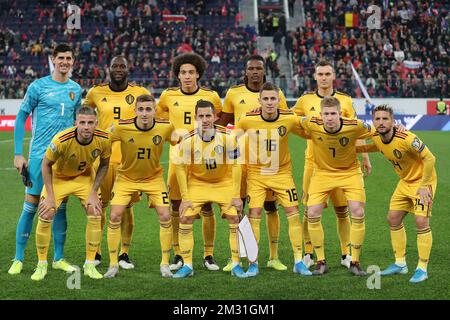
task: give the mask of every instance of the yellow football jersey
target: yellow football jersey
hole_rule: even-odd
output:
[[[324,96],[319,95],[318,91],[313,91],[306,93],[299,98],[296,103],[292,109],[298,116],[313,117],[321,118],[320,113],[321,109],[320,104]],[[342,117],[352,119],[357,119],[356,114],[353,105],[352,98],[348,95],[344,93],[334,90],[331,96],[337,98],[340,102],[341,107]],[[313,161],[313,157],[312,142],[308,140],[307,143],[307,147],[305,151],[305,160]]]
[[[185,137],[179,146],[180,150],[180,156],[187,169],[189,185],[197,181],[205,183],[226,182],[231,182],[232,178],[232,167],[239,155],[239,150],[234,136],[230,130],[218,125],[214,125],[215,131],[214,138],[209,141],[204,141],[198,133],[198,129],[193,130],[190,134]]]
[[[296,116],[291,110],[284,110],[278,109],[278,117],[273,120],[265,120],[262,116],[261,111],[248,113],[238,121],[235,128],[237,133],[241,130],[245,131],[245,159],[249,173],[268,175],[280,173],[291,173],[291,160],[288,142],[289,133],[296,130],[300,127],[300,117]]]
[[[165,120],[155,120],[154,124],[151,129],[145,130],[139,129],[136,125],[136,118],[124,120],[119,120],[118,125],[113,128],[112,133],[112,142],[120,141],[122,157],[118,173],[133,181],[143,181],[151,179],[157,175],[162,173],[163,169],[160,163],[160,159],[163,149],[163,145],[165,141],[171,141],[171,135],[174,129],[172,124]]]
[[[235,123],[237,123],[239,119],[247,113],[251,111],[260,107],[259,98],[260,94],[259,91],[253,91],[248,88],[245,84],[235,86],[231,87],[227,92],[225,97],[222,111],[228,113],[234,114]],[[282,109],[287,110],[288,108],[285,96],[281,90],[279,90],[279,95],[280,99],[279,108]]]
[[[372,139],[379,151],[393,164],[395,171],[400,178],[406,182],[411,184],[420,182],[423,177],[424,162],[423,159],[427,157],[433,156],[431,152],[428,148],[416,135],[409,131],[403,132],[396,132],[394,128],[394,134],[390,142],[385,143],[381,140],[381,136],[376,132],[372,138]],[[429,177],[422,182],[423,185],[431,184],[432,181],[436,181],[437,177],[435,168],[434,167]]]
[[[110,157],[111,153],[111,143],[110,134],[106,131],[96,129],[91,142],[87,144],[81,144],[78,140],[76,127],[72,127],[56,134],[46,151],[45,156],[51,161],[56,163],[53,166],[53,175],[58,178],[72,178],[81,175],[92,175],[92,165],[98,157],[105,159]]]
[[[198,100],[206,100],[212,102],[215,108],[217,116],[221,112],[222,108],[220,97],[217,92],[200,86],[197,91],[191,94],[183,93],[180,87],[176,87],[172,88],[168,88],[162,92],[157,107],[157,118],[166,119],[170,121],[180,136],[184,136],[193,130],[195,126],[195,106]]]
[[[144,94],[151,94],[148,90],[133,83],[129,83],[126,89],[122,91],[115,91],[111,89],[108,83],[102,83],[90,89],[87,94],[84,103],[96,109],[98,120],[98,128],[107,131],[111,130],[111,127],[118,124],[119,119],[129,119],[135,117],[135,101],[138,96]],[[113,144],[111,162],[116,163],[120,163],[121,156],[120,151],[120,147],[117,143]]]
[[[351,119],[341,118],[341,125],[338,131],[334,133],[330,133],[325,130],[322,119],[315,117],[303,117],[301,121],[302,127],[311,135],[311,139],[313,146],[313,158],[315,162],[315,170],[321,170],[329,172],[342,172],[347,171],[360,170],[360,165],[356,153],[356,141],[359,139],[364,139],[371,136],[375,131],[370,125],[366,124],[359,120],[355,119]]]

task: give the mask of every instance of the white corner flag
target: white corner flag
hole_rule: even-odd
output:
[[[372,104],[371,99],[367,91],[365,86],[362,82],[360,78],[358,73],[354,67],[352,63],[351,65],[352,71],[359,86],[365,98]]]
[[[256,262],[258,257],[258,245],[249,221],[248,217],[244,216],[242,220],[239,224],[238,236],[240,256],[243,257],[248,257],[249,262],[252,263]]]
[[[49,64],[50,75],[53,73],[54,69],[54,65],[51,60],[51,56],[49,54],[48,59],[48,66]]]

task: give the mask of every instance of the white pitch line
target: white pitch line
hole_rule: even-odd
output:
[[[0,140],[0,143],[9,143],[14,142],[14,139],[11,139],[7,140]],[[30,138],[24,138],[24,141],[32,139]]]
[[[0,171],[13,170],[18,170],[15,168],[12,167],[8,168],[0,168]]]

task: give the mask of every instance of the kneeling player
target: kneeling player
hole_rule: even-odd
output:
[[[239,222],[238,212],[242,211],[242,201],[240,197],[240,189],[241,169],[236,160],[239,156],[239,151],[235,139],[227,129],[218,125],[214,125],[215,111],[214,105],[210,101],[200,100],[196,103],[195,114],[198,127],[187,136],[180,145],[180,156],[176,158],[179,162],[176,166],[176,174],[182,197],[179,234],[180,250],[185,265],[173,276],[177,278],[185,278],[193,275],[193,266],[192,259],[194,243],[193,232],[193,223],[196,218],[200,218],[200,212],[203,205],[207,203],[214,202],[220,205],[222,216],[229,222],[229,242],[231,250],[232,264],[231,274],[241,278],[246,278],[247,276],[240,266],[237,231]]]
[[[97,193],[100,184],[107,171],[111,152],[111,141],[107,132],[96,129],[97,119],[95,111],[89,107],[81,107],[76,114],[76,126],[58,133],[53,139],[45,154],[42,165],[42,173],[45,185],[39,207],[39,219],[36,230],[36,244],[39,261],[36,270],[30,279],[38,281],[44,279],[47,273],[47,256],[51,233],[51,225],[57,209],[65,198],[71,195],[78,197],[86,210],[87,217],[86,240],[86,260],[84,266],[84,274],[94,279],[99,279],[103,277],[95,268],[94,261],[101,237],[101,215],[102,205]],[[100,156],[100,164],[94,179],[93,163]]]
[[[403,220],[408,212],[414,213],[417,231],[417,243],[419,260],[415,273],[409,281],[413,283],[422,282],[428,278],[427,267],[432,245],[432,234],[429,224],[433,199],[436,191],[437,179],[435,167],[435,157],[420,139],[411,132],[398,132],[394,127],[393,108],[387,105],[380,105],[373,109],[373,123],[377,131],[372,138],[374,145],[357,147],[358,151],[379,151],[394,165],[394,169],[400,179],[390,201],[390,206],[387,218],[391,231],[391,240],[396,262],[383,271],[380,275],[406,274],[408,270],[406,263],[406,234],[403,224]]]
[[[127,120],[120,120],[117,126],[112,131],[112,141],[120,141],[122,155],[120,168],[115,181],[111,197],[111,211],[107,234],[110,262],[109,268],[103,277],[112,278],[119,273],[118,248],[121,236],[121,219],[134,194],[141,192],[147,194],[150,205],[154,206],[158,215],[160,223],[160,241],[162,253],[162,258],[160,266],[160,272],[163,277],[173,277],[169,267],[172,238],[172,228],[167,189],[163,179],[163,169],[160,164],[160,159],[165,141],[170,141],[173,127],[167,120],[155,120],[156,108],[155,99],[150,95],[137,96],[135,110],[137,117]]]

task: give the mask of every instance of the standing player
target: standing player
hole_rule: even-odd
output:
[[[217,92],[204,88],[199,86],[199,81],[207,67],[206,61],[200,56],[194,53],[187,53],[175,57],[172,66],[172,71],[175,77],[179,80],[180,86],[164,90],[161,95],[157,108],[157,117],[169,120],[174,126],[176,131],[181,137],[194,129],[194,122],[195,106],[198,100],[205,100],[213,103],[216,113],[219,114],[222,108],[220,98]],[[181,202],[181,196],[176,177],[175,168],[170,159],[168,174],[168,183],[169,195],[172,206],[173,247],[175,255],[172,263],[170,266],[171,270],[177,270],[182,267],[183,263],[180,253],[178,237],[179,221],[179,206]],[[216,222],[211,205],[209,204],[202,208],[203,222],[204,254],[204,266],[210,270],[218,270],[219,268],[213,257],[215,233],[215,226]]]
[[[231,250],[232,262],[231,274],[241,278],[248,277],[240,265],[238,238],[237,234],[239,221],[238,212],[242,211],[242,202],[240,198],[240,190],[241,166],[237,161],[239,150],[234,138],[228,130],[222,126],[214,125],[215,115],[214,105],[209,101],[199,100],[196,105],[195,112],[195,118],[199,126],[181,142],[180,147],[182,161],[176,165],[176,174],[182,197],[182,202],[180,206],[180,223],[179,232],[180,250],[185,264],[173,277],[178,278],[185,278],[193,275],[193,267],[192,260],[194,243],[193,230],[193,223],[196,218],[200,218],[201,207],[206,203],[215,202],[220,205],[222,218],[227,219],[229,226],[229,242]]]
[[[296,114],[300,116],[313,117],[320,117],[320,104],[323,98],[327,96],[331,96],[336,98],[340,101],[342,116],[351,119],[356,119],[356,115],[353,106],[351,97],[341,92],[337,91],[333,88],[333,82],[335,79],[335,72],[332,64],[323,60],[316,64],[315,69],[314,78],[317,83],[317,91],[305,93],[298,99],[293,109]],[[351,223],[349,218],[346,198],[341,190],[334,190],[331,194],[331,198],[337,218],[337,229],[340,241],[341,251],[342,255],[341,260],[341,264],[349,269],[351,260],[350,251],[350,227]],[[304,263],[309,267],[314,264],[312,257],[313,253],[313,249],[308,229],[308,216],[306,198],[309,188],[312,174],[314,169],[315,163],[312,141],[307,141],[307,147],[305,151],[305,161],[303,177],[303,184],[302,201],[305,206],[305,211],[303,221],[303,231],[305,246],[305,252]],[[367,154],[362,154],[363,167],[367,175],[370,174],[371,166],[369,158]]]
[[[276,198],[284,208],[289,226],[289,235],[294,255],[294,264],[293,271],[302,275],[312,275],[302,261],[302,227],[298,207],[298,200],[296,188],[292,174],[291,159],[288,147],[288,133],[293,132],[300,133],[300,118],[289,110],[282,110],[278,108],[280,99],[278,87],[270,83],[264,83],[260,91],[260,99],[261,110],[256,112],[249,112],[238,121],[236,128],[239,135],[245,132],[246,144],[247,181],[249,214],[249,218],[257,243],[260,238],[260,231],[261,213],[267,190],[273,190]],[[247,275],[255,277],[258,273],[258,262],[250,264]]]
[[[172,277],[169,267],[169,263],[172,241],[172,230],[167,189],[163,179],[163,170],[160,164],[160,159],[165,141],[169,141],[174,127],[166,120],[155,120],[156,104],[154,97],[150,95],[141,95],[136,98],[135,117],[127,120],[120,120],[117,126],[112,130],[112,141],[120,141],[122,157],[121,163],[113,189],[111,203],[111,214],[107,230],[110,265],[108,270],[104,277],[109,278],[115,277],[119,271],[118,264],[117,252],[121,234],[121,220],[124,212],[134,194],[141,192],[147,194],[150,203],[156,210],[159,217],[160,227],[160,240],[162,252],[162,258],[160,266],[160,270],[163,277]]]
[[[143,94],[150,94],[149,90],[128,81],[129,68],[128,63],[125,57],[120,55],[112,58],[109,68],[111,78],[109,83],[104,83],[94,87],[88,92],[84,103],[96,109],[99,121],[98,127],[102,130],[108,131],[113,126],[117,125],[120,119],[129,119],[135,117],[135,107],[136,97]],[[139,201],[138,195],[135,195],[123,214],[121,230],[121,250],[119,258],[119,265],[124,269],[133,269],[134,266],[129,257],[129,248],[131,244],[132,236],[134,228],[134,215],[132,205],[134,201]],[[102,212],[102,233],[106,220],[106,209],[110,200],[110,196],[121,159],[120,143],[113,143],[111,161],[108,172],[100,187],[103,207]],[[96,265],[100,264],[101,258],[101,247],[96,255]]]
[[[351,261],[349,271],[355,275],[362,276],[367,275],[361,268],[359,263],[361,248],[365,235],[364,209],[365,201],[365,196],[363,176],[356,153],[356,144],[358,139],[364,139],[373,133],[373,129],[359,120],[345,118],[341,118],[340,101],[335,97],[324,97],[320,104],[321,112],[319,117],[303,117],[302,126],[311,135],[313,155],[315,165],[307,195],[308,217],[308,227],[312,244],[316,252],[318,261],[314,274],[321,275],[329,271],[325,261],[324,238],[324,232],[322,227],[321,218],[324,207],[333,191],[337,189],[342,190],[348,205],[352,218],[350,230],[350,242],[352,250]]]
[[[30,84],[17,116],[14,131],[14,167],[23,175],[27,170],[31,183],[26,189],[23,210],[19,219],[16,232],[16,251],[13,263],[8,272],[12,275],[19,274],[22,270],[26,245],[32,230],[34,216],[36,212],[43,184],[41,169],[42,158],[52,138],[57,133],[74,125],[76,109],[80,107],[82,91],[81,87],[69,78],[69,74],[74,63],[73,49],[66,44],[60,44],[55,47],[51,59],[55,67],[54,72],[50,75],[34,81]],[[67,228],[66,213],[66,199],[58,209],[53,226],[55,255],[52,268],[67,271],[75,270],[64,259],[64,246]],[[23,143],[26,119],[32,113],[32,136],[28,163],[23,154]]]
[[[379,105],[372,112],[374,125],[377,131],[372,138],[374,145],[357,147],[369,152],[379,151],[394,165],[394,169],[400,179],[391,198],[387,219],[390,226],[391,240],[396,262],[383,271],[380,275],[405,274],[409,271],[406,264],[406,234],[403,224],[403,220],[408,212],[414,213],[417,231],[417,242],[419,261],[415,272],[409,282],[415,283],[422,282],[428,278],[427,267],[432,245],[432,234],[429,224],[432,206],[437,184],[437,176],[435,168],[435,158],[428,148],[417,136],[410,132],[398,132],[394,126],[393,108],[388,105]]]
[[[259,93],[262,86],[265,82],[266,68],[264,58],[258,55],[253,55],[247,59],[245,72],[244,83],[240,85],[234,86],[228,90],[224,100],[223,108],[220,119],[217,123],[224,126],[235,123],[247,113],[259,107]],[[278,249],[280,226],[279,216],[273,191],[268,190],[264,206],[267,216],[266,220],[269,242],[270,254],[267,266],[279,270],[285,270],[288,268],[279,260],[278,253]],[[241,197],[244,205],[247,197],[246,179],[247,175],[247,170],[243,165],[241,187]],[[279,91],[280,102],[279,108],[284,110],[288,109],[287,103],[283,93],[280,89]],[[226,271],[231,271],[231,262],[222,269]]]
[[[76,126],[58,133],[52,140],[45,154],[42,165],[42,174],[45,185],[39,207],[39,219],[36,230],[36,246],[39,261],[31,279],[37,281],[43,280],[47,273],[47,256],[51,233],[50,227],[56,211],[64,199],[71,195],[78,197],[85,209],[87,216],[86,239],[86,260],[84,266],[84,274],[94,279],[99,279],[103,277],[95,268],[94,260],[101,238],[101,202],[97,194],[101,181],[107,172],[111,150],[111,142],[108,132],[100,130],[96,130],[97,122],[95,111],[90,106],[83,106],[76,113]],[[100,158],[100,163],[94,179],[93,163]]]

